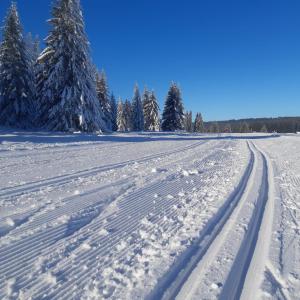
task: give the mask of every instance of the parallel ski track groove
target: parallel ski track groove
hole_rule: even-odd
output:
[[[263,161],[263,175],[259,193],[259,197],[256,204],[254,211],[248,224],[248,228],[245,235],[242,243],[236,256],[230,272],[223,287],[220,298],[226,300],[229,296],[231,300],[236,300],[240,299],[243,287],[250,264],[256,247],[259,232],[262,222],[266,205],[268,200],[268,189],[269,191],[268,172],[267,161],[265,155],[252,144],[252,145],[261,156]]]
[[[101,250],[100,248],[96,248],[95,253],[85,253],[80,256],[80,262],[84,261],[84,262],[88,261],[90,256],[91,257],[96,254],[100,255],[105,250],[109,251],[109,247],[111,249],[112,245],[110,244],[115,241],[115,245],[121,240],[125,237],[124,236],[120,236],[119,237],[118,232],[113,232],[110,237],[109,242],[110,245]],[[136,228],[140,221],[136,220],[135,220],[134,224],[129,228],[127,228],[126,233],[131,232]],[[101,228],[103,224],[99,223],[97,224],[91,224],[91,226],[89,226],[89,230],[93,230],[97,228]],[[128,212],[126,209],[124,212],[125,216],[127,213],[132,211],[132,207],[130,204],[128,207]],[[100,243],[105,240],[105,238],[101,238],[97,241],[93,241],[93,243]],[[58,294],[52,296],[58,298],[59,294],[67,292],[64,288],[64,291],[58,292]],[[140,192],[137,192],[134,199],[136,199],[140,196]],[[115,226],[125,225],[121,222],[114,225]],[[169,201],[171,207],[173,204],[173,202]],[[166,203],[162,203],[164,202],[160,203],[161,207]],[[148,208],[152,205],[150,204],[146,207]],[[79,276],[81,282],[83,278]],[[129,204],[134,201],[127,201],[129,202]],[[72,274],[72,269],[71,272],[67,275]],[[64,272],[68,270],[68,265],[67,268]],[[174,188],[172,191],[174,192]],[[121,218],[121,220],[123,219],[125,218]],[[57,234],[56,232],[54,236]],[[44,294],[45,290],[43,290]],[[78,272],[77,275],[79,275]],[[48,288],[51,289],[51,287]],[[55,298],[50,298],[53,299]]]
[[[28,217],[26,222],[22,222],[14,228],[10,230],[10,231],[6,233],[1,237],[0,238],[0,242],[1,240],[1,238],[5,237],[5,236],[13,231],[14,234],[18,233],[23,231],[22,227],[24,227],[25,223],[27,223],[29,219],[36,215],[36,213],[40,213],[42,211],[47,208],[47,204],[42,206],[38,209],[33,210],[31,215]],[[194,146],[187,149],[181,150],[182,151],[187,150],[191,150],[197,147],[202,145],[207,144],[207,141],[197,143],[188,146]],[[32,228],[36,228],[36,222],[32,222],[32,226],[30,226],[25,229],[29,230]],[[91,191],[87,192],[87,194],[94,193],[92,192],[97,192],[97,188],[96,191]],[[105,186],[101,186],[103,187],[98,188],[98,191],[105,188]],[[151,158],[148,160],[142,161],[145,162],[151,161],[151,159],[153,158]],[[129,179],[134,177],[133,175],[130,177],[126,179],[129,181]],[[72,199],[77,198],[72,196],[67,199],[72,198]],[[50,221],[54,219],[53,217],[52,219],[48,219],[47,221]],[[45,218],[44,221],[42,219],[42,223],[45,223]],[[162,156],[160,157],[165,157],[167,154]],[[62,201],[67,201],[63,199]],[[166,164],[169,165],[169,163]],[[13,217],[13,216],[14,215],[10,216]],[[54,216],[57,217],[57,215]],[[1,247],[1,242],[0,244]]]
[[[147,296],[147,300],[166,299],[175,299],[180,290],[192,272],[209,248],[216,237],[221,231],[225,223],[229,220],[231,215],[238,203],[242,195],[246,188],[248,181],[253,170],[254,162],[254,153],[248,143],[248,148],[250,152],[250,161],[238,186],[233,192],[229,198],[218,211],[216,215],[209,221],[198,237],[190,247],[182,255],[174,264],[166,275],[159,279],[157,285],[151,293]]]
[[[47,242],[47,240],[51,240],[51,237],[58,236],[56,235],[60,232],[64,232],[65,230],[65,228],[55,228],[52,232],[48,233],[45,235],[44,236],[42,231],[39,237],[38,235],[36,238],[36,245],[38,246],[42,244],[41,242]],[[28,259],[29,254],[31,254],[31,252],[27,252],[25,256],[23,255],[20,260],[23,261],[25,260],[23,259]],[[12,274],[9,275],[20,275],[20,274],[19,270],[17,270]],[[33,260],[35,259],[34,254],[33,252],[32,255],[31,260]],[[31,238],[30,240],[31,246],[32,248],[32,244],[33,240]],[[12,266],[7,265],[7,266],[11,271],[11,268]],[[25,249],[26,250],[27,246],[24,250],[24,247],[22,250],[23,254]],[[139,193],[137,193],[137,198],[139,195]],[[16,253],[16,257],[18,255],[17,251]],[[198,143],[195,147],[199,145]],[[37,250],[36,247],[35,250]],[[103,225],[102,223],[101,225]],[[44,244],[43,246],[45,246]],[[42,246],[41,248],[43,248]],[[51,243],[50,244],[51,246]],[[7,272],[7,269],[6,270]]]
[[[61,212],[61,210],[67,209],[63,206],[58,208],[59,209],[52,212],[50,210],[49,215],[51,216],[47,216],[45,220],[44,215],[40,215],[34,222],[33,221],[29,227],[27,224],[26,230],[30,230],[39,226],[39,225],[43,225],[43,224],[54,220],[58,217],[65,214],[65,213],[70,211],[62,211],[59,216],[57,212]],[[98,192],[106,188],[110,185],[111,186],[112,185],[110,182],[108,185],[104,185],[100,187],[90,191],[85,194],[86,195],[87,195]],[[66,199],[73,199],[73,201],[81,201],[81,200],[80,196],[71,196],[67,198],[62,200],[62,201],[66,201]],[[22,228],[17,228],[17,227],[12,230],[14,234],[20,231],[23,232]],[[196,143],[193,148],[189,149],[190,150],[199,146],[200,145],[201,146],[207,143]],[[164,167],[168,166],[173,163],[167,162],[163,165]],[[126,179],[129,181],[134,177],[133,175]],[[121,180],[117,183],[125,182],[125,180]],[[184,158],[183,158],[179,160],[184,160]],[[114,183],[115,186],[117,184],[115,183]],[[40,219],[40,222],[37,221]],[[11,250],[9,253],[11,254]],[[0,253],[2,253],[1,250]],[[32,214],[31,217],[33,216]]]
[[[42,221],[45,220],[41,218],[41,223],[37,223],[33,224],[34,226],[35,227],[36,227],[45,223],[56,220],[58,217],[67,213],[71,212],[72,207],[60,207],[59,210],[63,210],[64,211],[58,215],[58,211],[56,210],[52,212],[50,210],[50,214],[51,216],[53,212],[53,216],[51,218],[47,218],[46,220],[47,222]],[[5,254],[5,248],[3,253],[3,250],[1,251],[0,252],[2,259],[6,257]],[[137,191],[136,193],[136,197],[139,197],[141,192],[142,193],[144,192],[142,191]],[[15,252],[11,250],[13,249],[8,249],[7,251],[10,256],[11,254]],[[106,187],[104,186],[105,187],[101,187],[95,191],[91,191],[91,193],[94,193]],[[18,246],[17,248],[19,248],[14,251],[19,252],[20,248]],[[77,197],[77,201],[81,201],[80,197]],[[32,227],[26,228],[26,230],[33,228],[33,225]],[[40,238],[36,238],[39,242],[41,241]],[[26,241],[19,241],[22,243],[26,243]],[[42,232],[38,232],[42,235],[45,234]],[[32,241],[32,240],[30,237],[29,239]],[[64,210],[65,209],[70,209],[68,210]],[[166,164],[169,165],[169,163]],[[57,233],[56,231],[55,235]],[[48,235],[47,238],[48,240]]]
[[[146,162],[156,158],[160,158],[169,155],[180,153],[180,152],[192,149],[207,142],[208,141],[199,141],[201,142],[194,143],[187,146],[181,147],[178,149],[170,151],[158,153],[153,155],[146,156],[139,159],[135,160],[134,159],[113,164],[106,165],[76,172],[74,173],[62,175],[52,178],[42,180],[14,187],[2,188],[0,194],[0,198],[2,201],[3,197],[14,197],[22,195],[26,192],[35,192],[40,191],[40,189],[44,187],[48,187],[57,184],[62,185],[70,182],[74,179],[76,179],[79,177],[84,178],[92,176],[96,174],[100,173],[114,169],[118,169],[126,166],[131,164],[138,163]]]
[[[117,223],[117,226],[120,227],[126,232],[124,236],[119,236],[117,232],[112,233],[110,236],[109,242],[104,246],[96,248],[94,252],[89,251],[85,253],[80,256],[80,263],[85,263],[90,260],[90,257],[95,257],[97,254],[103,256],[104,253],[108,254],[110,250],[120,242],[124,237],[129,236],[131,233],[140,229],[141,225],[139,221],[135,219],[135,223],[129,226],[128,225],[124,217],[121,217],[121,222]],[[91,277],[95,270],[94,269],[95,267],[90,270],[81,271],[77,269],[72,268],[66,260],[67,269],[63,270],[63,275],[69,276],[76,274],[78,278],[77,280],[78,284],[82,285],[88,281]],[[72,292],[68,283],[61,289],[56,293],[50,294],[49,299],[67,299],[71,297],[70,293]],[[169,191],[174,193],[174,187],[168,187],[171,189],[165,192],[165,195],[167,195]],[[176,201],[169,201],[168,199],[169,203],[169,208],[171,208]],[[101,270],[104,265],[98,264],[97,268]],[[165,205],[162,201],[161,207],[166,209]],[[214,154],[208,156],[210,157],[215,157],[215,152]],[[125,211],[123,213],[125,217],[128,212]],[[70,269],[71,273],[67,273],[68,269]],[[99,242],[101,246],[101,240],[94,243]],[[178,186],[177,193],[180,189]],[[129,209],[129,213],[133,210]],[[173,212],[174,216],[177,212]],[[147,206],[151,207],[151,204]],[[48,288],[51,290],[51,287]],[[45,292],[45,289],[42,290]],[[208,157],[205,159],[209,159]],[[154,191],[157,189],[156,187]],[[103,260],[105,261],[105,257]],[[114,242],[114,244],[111,243]],[[60,267],[61,270],[61,264]]]

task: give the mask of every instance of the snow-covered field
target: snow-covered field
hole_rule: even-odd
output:
[[[300,136],[295,135],[276,137],[265,135],[219,136],[172,134],[121,134],[100,136],[13,132],[1,130],[0,135],[0,299],[210,299],[299,299],[300,291]]]

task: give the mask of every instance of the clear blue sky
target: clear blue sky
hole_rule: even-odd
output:
[[[171,80],[179,83],[182,89],[185,108],[201,112],[206,120],[217,120],[248,117],[291,116],[300,115],[300,0],[202,0],[82,0],[88,36],[91,43],[93,60],[100,69],[105,68],[110,86],[116,96],[131,97],[134,83],[138,82],[141,89],[146,85],[156,91],[162,107]],[[17,0],[19,10],[24,29],[45,38],[49,28],[45,21],[50,18],[51,0]],[[0,17],[3,18],[10,1],[0,0]]]

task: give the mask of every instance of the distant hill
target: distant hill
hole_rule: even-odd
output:
[[[249,132],[253,131],[258,132],[271,132],[275,131],[281,133],[291,133],[300,132],[300,117],[278,117],[276,118],[255,118],[232,120],[219,121],[209,122],[205,122],[206,131],[211,132]]]

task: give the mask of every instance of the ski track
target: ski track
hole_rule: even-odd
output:
[[[204,144],[203,141],[192,146],[189,146],[179,150],[165,153],[158,158],[161,159],[164,157],[168,156],[168,160],[173,157],[169,155],[171,154],[176,154],[179,152],[184,152],[190,149],[192,149],[192,150],[200,145]],[[78,198],[79,203],[83,202],[82,198],[83,197],[79,198],[75,196],[72,196],[66,199],[60,199],[59,204],[61,206],[61,202],[72,201],[72,206],[74,206],[74,201],[72,200]],[[86,195],[92,193],[96,193],[103,189],[104,189],[106,185],[111,185],[111,179],[108,184],[105,185],[105,186],[101,185],[101,187],[84,193]],[[141,162],[146,163],[151,163],[151,160],[154,160],[153,156],[145,158],[144,158],[139,161],[141,164]],[[132,176],[127,176],[127,177],[126,181],[131,183],[135,175],[130,175]],[[38,211],[49,210],[49,209],[46,202],[46,205],[42,206]],[[10,215],[10,218],[13,220],[20,218],[20,214],[17,214],[18,218],[14,215]],[[43,216],[42,215],[42,220],[44,223],[50,221],[48,217],[48,219]],[[124,182],[121,180],[116,183],[113,183],[113,186],[117,187],[120,182]],[[58,214],[59,210],[56,210],[54,214],[55,218],[59,216]],[[82,176],[77,177],[73,176],[76,178],[80,178],[80,182],[82,185]],[[30,214],[27,211],[26,214],[27,215],[29,214],[32,218],[34,215],[34,213]],[[41,224],[35,224],[32,226],[37,228],[39,227],[35,225],[43,225]],[[167,166],[170,166],[173,162],[172,158],[171,161]],[[23,225],[25,223],[21,221],[19,225]],[[50,209],[51,211],[53,208],[51,205],[53,206],[53,204],[50,205]],[[125,163],[124,166],[128,167],[128,163]],[[150,175],[147,179],[148,180],[152,179]],[[15,235],[19,232],[15,230],[14,234]],[[93,175],[90,174],[90,176],[85,176],[88,178]],[[162,169],[163,173],[166,169]],[[27,216],[25,220],[29,220]],[[184,161],[184,158],[179,159]],[[31,190],[32,193],[36,190]],[[11,230],[15,229],[14,226]],[[44,193],[42,197],[45,197]],[[156,176],[152,176],[153,177],[158,177]],[[99,172],[100,174],[101,176],[101,172]],[[36,212],[36,210],[32,211]],[[32,228],[28,228],[29,230]],[[0,239],[0,243],[1,245],[1,241]],[[136,161],[135,164],[137,163]]]
[[[151,142],[151,136],[140,137],[145,143],[125,142],[128,138],[125,134],[123,142],[75,142],[50,145],[39,143],[1,143],[0,150],[4,154],[0,161],[4,166],[1,177],[8,170],[7,184],[0,192],[0,252],[0,299],[16,299],[84,299],[88,300],[105,299],[185,299],[297,299],[300,292],[300,239],[299,204],[300,184],[300,165],[294,163],[298,157],[295,137],[286,137],[251,140],[223,139],[204,140],[189,136],[157,137]],[[33,175],[24,181],[24,172],[28,171],[31,164],[38,173],[50,162],[51,168],[36,181]],[[97,155],[108,152],[115,153],[115,159],[102,161]],[[295,151],[291,154],[278,140],[288,142]],[[287,159],[280,157],[283,148],[287,155]],[[63,171],[49,172],[59,167],[61,163]],[[86,163],[82,155],[89,153]]]
[[[299,219],[300,213],[300,154],[299,150],[300,146],[300,140],[299,136],[287,135],[281,137],[279,143],[270,140],[266,143],[258,142],[259,147],[270,157],[270,163],[274,171],[274,200],[275,198],[273,229],[268,266],[266,267],[264,280],[262,286],[263,294],[262,299],[298,299],[300,294],[300,223]]]
[[[67,174],[48,179],[42,180],[35,182],[7,188],[2,188],[0,193],[0,197],[4,197],[11,196],[16,197],[21,195],[25,192],[30,192],[39,191],[43,187],[48,187],[48,186],[56,183],[61,184],[67,183],[79,177],[87,177],[92,176],[101,172],[105,172],[105,171],[114,169],[121,168],[130,164],[135,163],[139,163],[169,155],[178,153],[191,148],[195,147],[195,145],[190,145],[174,151],[168,151],[164,153],[160,153],[152,155],[138,159],[130,160],[123,162],[97,167],[90,169],[81,171],[77,171],[76,173],[71,174]],[[203,141],[199,143],[200,145]]]
[[[56,202],[48,204],[28,217],[25,222],[15,227],[0,240],[1,244],[0,248],[1,262],[0,270],[1,278],[1,297],[5,298],[7,288],[14,290],[15,294],[8,297],[13,298],[25,298],[29,295],[33,295],[33,299],[47,298],[52,299],[64,298],[70,299],[74,286],[88,286],[95,275],[111,266],[111,258],[107,261],[108,254],[125,240],[132,239],[132,244],[128,246],[128,251],[136,247],[134,241],[136,236],[137,247],[141,247],[137,233],[143,226],[142,220],[153,213],[155,222],[164,228],[169,226],[165,221],[166,215],[170,218],[176,218],[177,212],[174,206],[178,201],[175,196],[184,188],[188,194],[194,187],[193,178],[202,178],[208,169],[210,171],[204,176],[213,176],[214,170],[218,170],[222,167],[218,164],[218,159],[222,159],[232,152],[231,146],[232,142],[210,142],[196,141],[189,145],[172,150],[141,158],[139,162],[144,169],[143,164],[150,163],[147,172],[135,182],[133,174],[112,184],[103,182],[102,186],[79,195],[63,198]],[[9,192],[12,199],[18,196],[20,191],[24,186],[6,189],[2,195]],[[31,197],[36,191],[35,183],[27,185],[25,197]],[[118,251],[113,250],[114,259],[124,259],[124,254],[122,250]],[[139,186],[139,180],[144,180],[147,184],[141,190]],[[52,183],[51,179],[41,183],[46,187]],[[156,205],[153,202],[155,192],[159,194]],[[138,160],[124,162],[124,167],[134,163]],[[196,170],[196,174],[185,174],[186,170]],[[155,172],[151,174],[151,162],[155,164]],[[73,277],[74,285],[65,279]],[[76,228],[70,230],[72,222],[76,224]],[[120,190],[117,194],[111,197],[114,190]],[[169,194],[175,194],[174,198],[167,199]],[[98,200],[95,195],[105,195]],[[143,205],[137,205],[143,198]],[[86,176],[94,176],[89,172]],[[84,265],[90,267],[86,271]],[[13,214],[8,216],[15,218]]]
[[[262,258],[255,255],[255,251],[261,251],[265,241],[259,241],[259,235],[263,230],[261,226],[268,217],[265,213],[265,208],[268,201],[274,201],[269,196],[269,185],[267,160],[264,154],[260,151],[251,143],[251,151],[254,163],[250,161],[248,168],[249,173],[246,172],[237,189],[238,193],[235,194],[228,206],[227,211],[222,212],[222,218],[215,222],[213,230],[208,229],[208,233],[204,232],[195,243],[193,252],[188,254],[186,260],[183,256],[183,263],[176,268],[172,277],[173,282],[167,282],[165,291],[162,285],[158,287],[158,291],[164,291],[161,296],[165,299],[173,299],[177,296],[178,299],[247,299],[249,293],[243,298],[242,295],[243,289],[249,285],[246,279],[251,281],[250,286],[253,285],[253,281],[259,282],[255,285],[259,287],[262,280],[263,274],[258,274],[258,270],[264,271],[268,250],[264,252],[266,257]],[[157,292],[150,296],[150,300],[157,298]],[[272,228],[272,224],[268,224],[268,233]],[[257,298],[255,291],[253,299]],[[256,272],[252,277],[250,273]],[[268,235],[262,238],[268,239]],[[255,268],[251,267],[255,264]],[[270,212],[272,215],[272,208]]]

